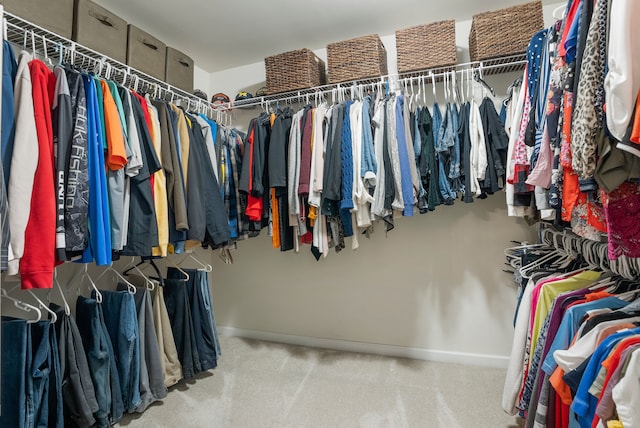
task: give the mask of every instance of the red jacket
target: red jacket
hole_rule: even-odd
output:
[[[56,209],[56,200],[54,178],[54,165],[52,119],[51,115],[55,85],[55,76],[41,60],[33,60],[29,65],[32,82],[32,90],[38,142],[38,160],[31,202],[31,209],[25,233],[25,247],[24,254],[20,262],[20,272],[23,289],[42,288],[51,288],[53,284],[53,275],[55,263]]]

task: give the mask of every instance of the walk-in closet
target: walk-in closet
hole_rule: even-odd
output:
[[[0,122],[0,428],[127,427],[199,427],[640,428],[640,211],[639,33],[640,5],[635,0],[347,1],[215,2],[151,0],[0,0],[2,31]]]

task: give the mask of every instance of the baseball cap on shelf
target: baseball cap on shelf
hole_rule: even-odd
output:
[[[208,95],[203,91],[199,89],[195,89],[193,94],[197,97],[202,99],[206,100],[208,99]]]
[[[222,93],[217,93],[213,95],[211,99],[211,103],[215,106],[216,105],[230,103],[231,101],[229,97],[226,94]]]
[[[256,97],[260,97],[267,96],[268,94],[266,86],[262,86],[264,87],[260,87],[256,92]]]
[[[253,98],[253,96],[251,93],[244,91],[242,91],[238,93],[235,98],[235,101],[238,101],[245,100]]]

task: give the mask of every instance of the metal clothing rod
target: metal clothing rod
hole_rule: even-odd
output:
[[[105,55],[56,34],[11,13],[4,12],[3,19],[3,34],[8,41],[47,60],[53,65],[53,61],[70,64],[105,78],[114,80],[118,83],[131,89],[145,91],[156,97],[172,102],[181,103],[186,109],[205,114],[210,118],[226,122],[230,121],[226,112],[212,107],[209,102],[131,67]]]
[[[477,70],[489,74],[516,71],[521,70],[526,63],[525,55],[521,54],[483,61],[476,61],[459,64],[453,66],[428,69],[396,74],[390,74],[377,77],[320,86],[288,92],[221,104],[217,108],[223,110],[229,110],[235,108],[245,108],[274,103],[288,103],[294,101],[308,101],[317,97],[324,97],[329,94],[334,94],[351,90],[355,88],[362,89],[386,86],[393,82],[401,84],[417,82],[422,78],[426,84],[431,84],[444,78],[454,72],[463,76],[470,70]]]

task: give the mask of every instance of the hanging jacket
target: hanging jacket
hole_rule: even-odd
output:
[[[206,116],[199,115],[194,117],[200,126],[202,131],[208,156],[217,180],[220,184],[223,180],[220,179],[221,171],[219,160],[220,155],[216,149],[222,144],[216,144],[216,140],[218,136],[218,127],[216,122],[207,119]]]
[[[440,195],[438,185],[438,170],[435,152],[434,133],[434,129],[432,117],[427,107],[423,108],[419,119],[422,145],[421,149],[420,162],[419,166],[421,178],[423,182],[423,186],[427,192],[427,207],[428,211],[433,211],[435,207],[441,204]]]
[[[337,215],[338,211],[338,203],[341,198],[341,175],[342,165],[341,148],[344,107],[343,103],[332,106],[331,113],[331,124],[329,129],[325,159],[323,180],[323,189],[321,207],[321,213],[324,215]]]
[[[408,139],[411,135],[406,133],[404,110],[404,96],[398,95],[395,109],[396,125],[396,131],[398,146],[398,155],[400,164],[401,176],[401,186],[402,198],[404,207],[402,212],[404,216],[413,216],[415,196],[412,179],[412,172],[415,168],[415,161],[409,155],[413,155],[413,152],[409,153],[409,147],[414,145],[408,145]]]
[[[498,180],[502,180],[504,184],[506,169],[505,169],[508,145],[508,138],[493,103],[489,98],[485,98],[481,104],[480,108],[480,112],[486,147],[488,164],[486,176],[484,183],[480,183],[482,190],[490,194],[497,192],[500,188]]]
[[[189,180],[186,187],[187,193],[187,206],[189,222],[189,229],[187,233],[188,241],[187,245],[194,247],[201,244],[205,240],[206,226],[206,208],[203,189],[204,181],[204,176],[203,165],[200,161],[200,153],[199,149],[196,145],[193,126],[193,122],[185,116],[186,122],[188,124],[189,142],[189,151],[188,172]]]
[[[107,265],[111,263],[111,234],[109,220],[108,200],[102,136],[102,126],[95,82],[91,76],[82,75],[87,103],[87,111],[89,183],[90,198],[89,203],[89,244],[83,253],[82,258],[82,263],[90,263],[94,261],[99,265]]]
[[[69,87],[72,116],[72,138],[68,155],[68,166],[65,172],[65,198],[64,221],[66,260],[70,260],[80,255],[84,251],[88,244],[89,175],[88,162],[88,130],[87,103],[82,76],[75,71],[66,70],[66,76]],[[60,153],[60,146],[57,152]]]
[[[54,67],[54,73],[56,80],[56,84],[53,102],[53,110],[52,114],[53,126],[53,138],[55,163],[56,197],[56,258],[59,262],[67,260],[66,251],[65,212],[67,178],[73,135],[73,123],[71,97],[65,71],[60,67]]]
[[[38,137],[34,112],[31,74],[28,65],[32,57],[26,52],[22,52],[19,57],[14,93],[16,129],[15,141],[11,161],[11,173],[8,184],[9,226],[11,231],[10,246],[8,250],[8,275],[16,275],[19,271],[19,263],[24,253],[25,239],[25,231],[30,214],[35,173],[38,163]]]
[[[272,130],[270,139],[268,156],[269,168],[268,174],[269,176],[269,187],[274,188],[287,186],[287,165],[288,155],[287,151],[288,147],[293,113],[291,108],[286,108],[277,114]]]
[[[190,141],[189,128],[183,111],[178,107],[170,103],[169,106],[176,115],[176,121],[175,130],[178,137],[176,140],[179,148],[179,156],[185,189],[188,185],[189,173],[189,159]]]
[[[161,136],[161,150],[162,166],[164,170],[167,184],[167,192],[169,207],[174,214],[175,222],[175,229],[182,231],[186,231],[189,227],[186,202],[185,189],[177,148],[167,105],[161,101],[156,100],[151,103],[157,108],[160,124]]]
[[[15,131],[15,116],[14,93],[14,87],[16,80],[16,76],[18,67],[13,49],[8,41],[4,40],[2,46],[3,51],[2,80],[2,115],[0,131],[1,135],[0,141],[1,157],[4,173],[4,183],[8,187],[11,167],[11,162],[14,143]]]
[[[470,160],[471,150],[470,131],[469,133],[470,103],[465,103],[462,107],[460,113],[458,134],[461,141],[461,173],[464,179],[464,191],[462,199],[464,203],[470,203],[474,202],[473,197],[473,193],[471,190],[471,164]]]
[[[117,106],[106,81],[100,79],[99,84],[102,90],[103,98],[104,125],[107,148],[106,154],[107,184],[109,203],[111,234],[111,249],[118,252],[123,248],[124,234],[125,229],[124,222],[126,218],[124,210],[125,200],[125,168],[127,161],[127,157],[123,126]]]
[[[143,164],[138,174],[131,178],[130,185],[131,199],[130,197],[129,223],[126,246],[122,250],[122,255],[135,256],[151,256],[153,247],[158,245],[158,233],[150,177],[154,173],[161,168],[154,150],[141,102],[142,98],[132,92],[131,97],[131,104],[140,141]]]
[[[154,186],[153,190],[154,200],[154,206],[158,231],[158,246],[152,249],[152,255],[166,257],[168,253],[169,235],[169,225],[168,206],[166,182],[166,177],[162,168],[154,173]],[[161,165],[162,164],[161,149],[161,134],[158,110],[152,104],[147,94],[146,99],[152,123],[152,140],[154,151]]]
[[[194,161],[200,163],[201,180],[199,190],[203,196],[205,220],[205,233],[201,243],[206,247],[218,248],[230,240],[230,232],[227,221],[227,217],[224,203],[219,185],[213,167],[208,158],[205,139],[201,128],[197,120],[191,117],[193,135],[193,139],[191,143],[191,150],[196,154]]]
[[[29,218],[25,232],[24,247],[24,254],[20,262],[21,285],[23,289],[42,288],[53,288],[53,272],[55,264],[56,204],[54,180],[53,135],[51,115],[54,91],[56,82],[53,72],[40,60],[32,60],[29,65],[33,87],[33,95],[34,113],[36,121],[38,152],[38,165],[35,173]]]
[[[273,244],[282,251],[287,251],[293,249],[294,243],[293,230],[290,226],[289,219],[289,207],[287,193],[287,167],[289,159],[288,151],[291,131],[293,120],[293,113],[290,108],[286,108],[276,116],[270,137],[268,157],[269,171],[269,186],[272,188],[275,195],[277,208],[272,214],[274,218],[274,224],[277,222],[277,227],[274,226],[275,232],[279,239]]]

